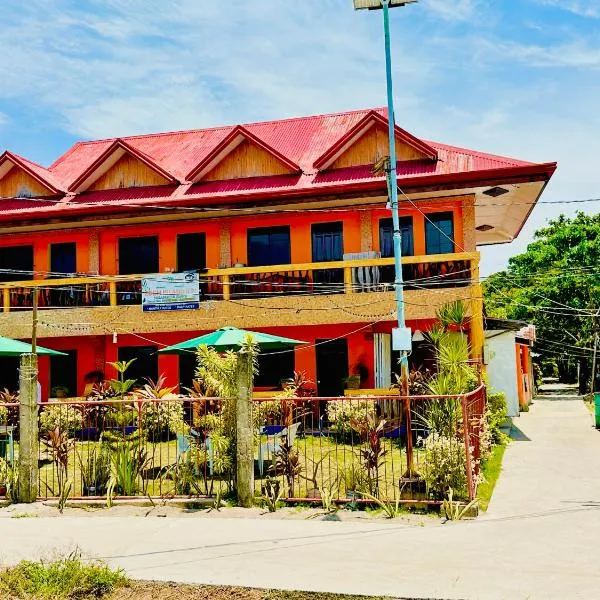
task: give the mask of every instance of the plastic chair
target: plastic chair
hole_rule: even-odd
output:
[[[0,457],[6,459],[11,465],[14,464],[14,446],[13,431],[14,427],[5,425],[0,427]]]
[[[263,477],[264,473],[264,459],[275,454],[281,447],[281,440],[287,438],[288,445],[292,446],[295,441],[300,424],[301,423],[296,423],[276,434],[268,441],[259,445],[258,454],[258,468],[260,476]]]

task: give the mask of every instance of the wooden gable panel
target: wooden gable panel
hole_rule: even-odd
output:
[[[136,157],[126,153],[87,189],[91,191],[116,189],[134,187],[143,187],[159,185],[165,185],[169,183],[167,179],[150,168]]]
[[[288,174],[293,172],[289,167],[285,165],[270,153],[245,139],[217,165],[201,179],[204,181],[215,181],[244,178]]]
[[[21,168],[14,165],[0,181],[0,198],[31,197],[36,197],[53,196],[52,192]]]
[[[365,165],[374,164],[384,156],[389,156],[389,150],[388,131],[381,127],[371,127],[371,128],[349,148],[341,155],[337,158],[331,166],[332,169]],[[396,140],[396,146],[397,160],[402,161],[417,160],[425,158],[425,155],[408,145],[400,141]]]

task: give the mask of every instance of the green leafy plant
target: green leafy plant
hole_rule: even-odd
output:
[[[445,304],[437,311],[437,318],[443,328],[447,330],[452,327],[457,327],[462,329],[466,324],[467,320],[467,311],[465,303],[461,300],[456,300]]]
[[[47,432],[43,442],[54,462],[55,471],[58,488],[58,502],[59,512],[62,513],[72,489],[72,482],[68,477],[68,469],[69,455],[74,446],[74,440],[70,439],[66,431],[61,430],[58,426],[55,429]]]
[[[4,425],[7,423],[8,417],[8,409],[4,406],[0,405],[0,425]]]
[[[466,452],[464,442],[456,438],[434,435],[430,435],[424,440],[425,456],[422,471],[422,476],[426,483],[429,496],[437,500],[442,500],[447,497],[451,488],[457,496],[463,498],[467,496]]]
[[[375,416],[375,402],[370,400],[354,399],[344,399],[342,400],[334,400],[327,403],[327,417],[330,424],[329,430],[335,435],[337,441],[341,443],[351,443],[353,438],[356,439],[356,426],[362,429],[362,425],[358,424],[365,424]]]
[[[387,518],[392,519],[400,517],[402,513],[402,510],[399,496],[394,502],[386,501],[366,492],[362,494],[364,498],[376,504],[383,512]]]
[[[360,455],[369,480],[369,490],[371,494],[377,496],[379,491],[380,473],[380,469],[388,452],[384,448],[382,442],[382,436],[386,422],[375,415],[371,415],[365,420],[351,420],[352,427],[359,435],[361,440],[366,442],[366,446],[360,449]]]
[[[487,401],[485,418],[491,439],[491,444],[499,444],[506,443],[508,436],[501,431],[501,426],[506,420],[508,412],[505,393],[501,392],[492,391],[487,394]]]
[[[150,468],[152,462],[138,434],[127,440],[119,440],[111,445],[111,473],[107,487],[107,499],[109,506],[112,502],[112,497],[116,494],[127,496],[135,496],[139,491],[146,492],[145,486],[146,482],[143,477],[143,472]]]
[[[330,481],[323,481],[318,489],[323,509],[328,513],[335,512],[337,509],[335,502],[336,497],[339,490],[339,478],[337,477]]]
[[[7,480],[8,476],[8,464],[6,460],[4,458],[0,457],[0,485],[6,485]]]
[[[186,429],[184,418],[184,406],[182,401],[167,399],[144,402],[142,412],[142,428],[149,441],[158,441],[168,439],[169,436],[184,432]]]
[[[344,485],[347,496],[351,492],[355,496],[366,492],[369,488],[369,479],[367,473],[362,467],[362,466],[354,462],[344,471],[343,478]]]
[[[281,482],[275,478],[269,477],[263,482],[262,487],[263,501],[270,512],[276,512],[279,506],[282,496]]]
[[[443,501],[442,510],[448,520],[453,521],[458,521],[462,520],[466,517],[472,516],[476,509],[479,503],[479,499],[475,498],[465,505],[466,504],[453,500],[454,494],[452,487],[448,491],[448,497]]]
[[[84,456],[81,452],[77,451],[77,457],[80,468],[82,479],[85,487],[90,494],[94,490],[96,495],[103,495],[110,478],[111,468],[111,463],[110,450],[106,444],[102,443],[99,447],[95,446],[87,448],[87,454]]]
[[[299,451],[290,444],[286,435],[281,440],[279,447],[274,454],[273,463],[269,468],[268,473],[273,476],[282,475],[286,478],[288,492],[290,497],[295,497],[295,481],[302,471],[302,465],[300,461]]]
[[[127,371],[136,359],[135,358],[128,361],[117,361],[108,363],[117,371],[117,380],[113,379],[108,381],[109,386],[111,387],[117,397],[123,398],[131,390],[137,381],[130,379],[124,379]]]
[[[83,418],[82,413],[77,407],[64,403],[55,403],[45,406],[39,417],[40,430],[43,435],[48,435],[51,431],[59,430],[69,437],[73,437],[76,431],[80,430],[83,426]]]
[[[6,481],[5,481],[7,490],[6,492],[6,496],[12,504],[18,503],[19,499],[19,473],[18,462],[16,462],[11,465],[7,465]]]
[[[42,561],[37,562],[27,561],[22,561],[17,565],[0,572],[0,596],[9,598],[22,599],[51,600],[71,600],[89,598],[102,598],[118,588],[128,585],[128,580],[121,570],[114,570],[103,564],[98,562],[83,561],[79,554],[74,553],[69,556],[48,562]]]
[[[460,400],[452,398],[443,399],[435,399],[427,400],[417,413],[417,422],[431,433],[448,438],[455,438],[459,435],[462,419],[462,413]]]

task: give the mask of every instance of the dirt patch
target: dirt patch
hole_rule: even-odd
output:
[[[244,600],[360,600],[366,597],[352,596],[343,596],[332,594],[318,594],[310,592],[294,592],[272,591],[225,587],[200,587],[167,583],[134,583],[131,587],[119,589],[105,600]],[[376,598],[369,598],[369,600],[379,600]]]
[[[115,505],[108,509],[104,503],[93,506],[84,505],[67,507],[61,516],[56,506],[43,502],[38,502],[33,504],[11,505],[0,509],[0,518],[11,518],[15,519],[28,518],[93,517],[97,518],[110,517],[169,518],[237,519],[284,520],[309,520],[343,522],[367,522],[403,524],[419,526],[439,524],[439,515],[433,512],[415,513],[406,511],[394,520],[386,519],[382,511],[368,510],[350,510],[343,508],[333,512],[327,512],[320,508],[299,506],[283,507],[272,514],[263,508],[246,509],[234,506],[222,508],[218,510],[208,508],[188,507],[163,503],[153,505]]]

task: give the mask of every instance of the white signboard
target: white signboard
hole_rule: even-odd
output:
[[[200,302],[199,273],[186,272],[182,273],[176,273],[145,276],[142,280],[142,303],[143,311],[182,310],[198,309]]]

